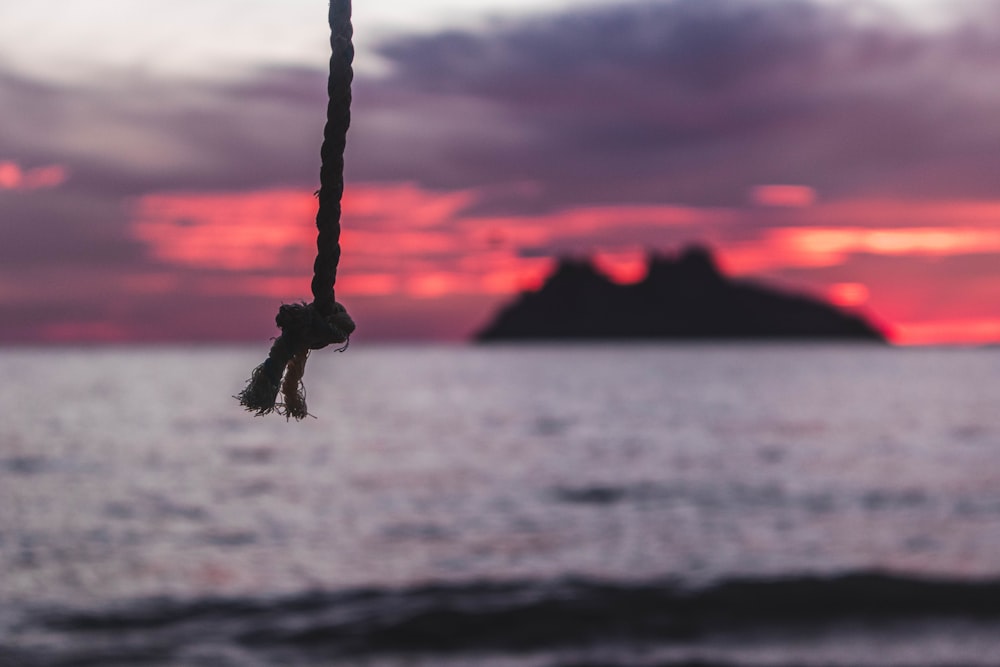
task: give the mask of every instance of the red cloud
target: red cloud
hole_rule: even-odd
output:
[[[27,169],[22,168],[19,164],[13,161],[0,161],[0,190],[30,190],[56,187],[65,182],[68,176],[68,171],[63,165],[51,165]]]
[[[959,227],[897,228],[873,228],[846,227],[842,228],[791,228],[774,230],[771,235],[773,242],[785,249],[789,257],[795,257],[809,266],[842,262],[846,255],[856,253],[867,253],[879,255],[938,256],[984,253],[1000,253],[1000,228],[990,229]]]
[[[689,241],[709,242],[717,249],[722,267],[733,275],[753,275],[808,289],[843,307],[865,307],[884,317],[899,342],[979,341],[1000,338],[984,297],[993,288],[985,283],[962,299],[934,300],[929,295],[944,288],[919,272],[902,281],[884,266],[890,259],[911,261],[1000,253],[1000,204],[989,202],[915,203],[883,201],[834,202],[777,211],[770,221],[760,209],[728,209],[657,205],[590,206],[529,215],[479,216],[469,213],[480,198],[476,191],[436,192],[405,184],[354,184],[344,194],[343,257],[337,285],[344,298],[373,299],[464,302],[471,297],[493,299],[540,286],[558,253],[585,253],[593,256],[598,267],[619,283],[641,280],[648,250],[667,250]],[[147,195],[136,202],[131,230],[157,261],[181,269],[208,271],[215,277],[189,282],[191,290],[213,296],[235,295],[293,299],[306,293],[314,250],[316,200],[308,190],[267,190],[241,193]],[[857,257],[873,258],[853,274],[831,270],[850,264]],[[796,270],[800,278],[789,281],[780,274]]]
[[[831,284],[827,291],[827,297],[830,302],[841,307],[855,307],[863,305],[868,301],[870,294],[868,287],[861,283],[851,282],[843,282]]]
[[[812,206],[816,200],[816,192],[812,187],[797,185],[759,185],[751,189],[751,200],[755,203],[762,206],[794,208]]]
[[[272,190],[259,192],[226,194],[161,194],[145,196],[136,203],[131,231],[136,238],[148,244],[154,258],[170,263],[206,268],[237,270],[269,269],[284,266],[292,261],[309,262],[309,243],[314,243],[315,231],[309,224],[310,217],[315,216],[316,200],[307,192],[287,190]]]
[[[919,322],[899,322],[894,324],[890,333],[892,342],[902,345],[927,345],[950,344],[979,345],[1000,342],[1000,318],[969,318],[954,320],[934,320]]]

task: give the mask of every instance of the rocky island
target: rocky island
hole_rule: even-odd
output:
[[[773,339],[885,341],[885,337],[875,326],[858,316],[806,295],[785,292],[754,283],[730,279],[719,271],[709,250],[692,246],[675,257],[651,256],[646,278],[636,284],[618,285],[601,274],[587,260],[563,259],[539,291],[522,293],[517,300],[501,310],[476,336],[477,341],[669,339],[684,340],[760,340]]]

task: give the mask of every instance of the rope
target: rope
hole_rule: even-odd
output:
[[[267,359],[253,371],[245,389],[236,397],[246,410],[262,415],[274,412],[299,420],[308,415],[302,379],[309,351],[340,343],[345,350],[355,325],[343,306],[336,301],[334,288],[340,256],[341,204],[344,187],[344,153],[350,120],[352,69],[354,50],[352,42],[351,0],[331,0],[329,11],[331,53],[328,86],[329,99],[321,153],[319,204],[316,220],[317,230],[317,253],[311,287],[314,302],[281,305],[275,321],[282,332],[274,341]],[[283,394],[284,403],[276,403],[279,391]]]

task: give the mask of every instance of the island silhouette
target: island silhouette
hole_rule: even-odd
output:
[[[675,256],[649,255],[647,276],[640,282],[624,285],[614,283],[596,269],[589,259],[561,258],[556,269],[539,290],[522,293],[515,301],[501,309],[475,337],[476,341],[668,339],[681,340],[762,340],[773,339],[886,341],[880,329],[858,315],[847,312],[814,297],[781,290],[750,281],[731,279],[720,272],[709,249],[692,245]]]

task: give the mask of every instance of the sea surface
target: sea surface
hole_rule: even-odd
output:
[[[353,346],[345,353],[315,352],[305,374],[313,417],[299,423],[244,413],[233,398],[266,351],[265,347],[40,349],[0,348],[0,667],[319,667],[327,665],[549,667],[724,665],[734,667],[1000,666],[1000,351],[996,349],[901,349],[863,345],[791,345]]]

